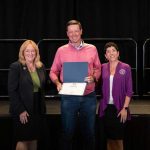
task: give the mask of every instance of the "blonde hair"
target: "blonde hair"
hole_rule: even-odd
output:
[[[37,45],[34,41],[30,40],[26,40],[21,46],[19,52],[19,62],[24,65],[26,64],[26,61],[24,55],[24,51],[30,43],[34,49],[36,53],[36,56],[34,62],[35,66],[38,68],[42,67],[42,61],[41,63],[40,58],[39,49]]]

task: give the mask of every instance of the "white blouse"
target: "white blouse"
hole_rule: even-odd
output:
[[[110,93],[109,100],[108,104],[114,104],[113,99],[112,92],[112,88],[114,75],[110,75],[110,82],[109,80],[110,84]]]

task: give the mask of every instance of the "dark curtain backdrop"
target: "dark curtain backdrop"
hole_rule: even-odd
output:
[[[137,40],[144,40],[149,37],[150,31],[150,10],[149,12],[150,4],[149,0],[114,0],[66,0],[0,0],[0,38],[30,38],[35,40],[39,40],[43,38],[62,38],[66,37],[65,30],[65,26],[67,21],[71,19],[76,19],[80,20],[83,26],[84,30],[84,37],[121,37],[131,37]]]
[[[0,39],[31,39],[38,43],[41,39],[62,38],[66,38],[66,22],[71,19],[76,19],[82,22],[83,28],[83,38],[132,38],[137,41],[138,47],[137,61],[138,63],[138,84],[138,91],[139,95],[143,93],[143,88],[146,87],[148,92],[150,86],[147,84],[149,81],[148,75],[145,82],[147,85],[144,84],[142,76],[143,70],[143,57],[142,59],[143,51],[143,44],[146,39],[150,37],[150,1],[148,0],[91,0],[0,0]],[[7,69],[13,61],[17,60],[20,43],[13,43],[13,47],[10,43],[6,45],[2,42],[0,42],[0,69]],[[52,42],[48,47],[44,44],[40,47],[42,60],[46,65],[47,69],[51,66],[56,50],[59,45],[64,43],[60,43]],[[122,43],[118,43],[120,47],[123,52],[121,56],[122,60],[128,63],[133,67],[135,67],[135,54],[130,46],[125,48]],[[7,78],[7,71],[0,72],[1,82],[0,88],[7,92],[6,88]],[[104,42],[100,44],[97,43],[99,51],[100,58],[102,58],[102,64],[104,61],[103,56],[103,50]],[[135,83],[135,74],[135,73],[133,70],[133,79]],[[149,59],[149,55],[146,55],[148,61]],[[134,91],[135,89],[135,84],[134,85]]]

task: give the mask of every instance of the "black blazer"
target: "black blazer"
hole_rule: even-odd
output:
[[[9,110],[12,115],[18,115],[24,111],[26,111],[30,114],[32,114],[33,110],[33,85],[31,76],[26,65],[23,65],[17,61],[18,62],[15,62],[10,65],[10,69],[8,77],[8,93],[10,97],[10,108]],[[41,86],[40,90],[41,108],[41,112],[43,115],[46,111],[46,107],[44,97],[44,91],[46,79],[46,72],[43,66],[42,68],[37,68],[37,71],[39,78]]]

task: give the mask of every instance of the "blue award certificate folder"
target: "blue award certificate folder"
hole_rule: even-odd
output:
[[[59,94],[68,95],[77,95],[79,96],[83,95],[87,84],[84,80],[86,79],[84,78],[88,76],[88,63],[86,62],[65,62],[63,65],[63,81],[62,88],[59,92]]]
[[[75,82],[82,83],[86,81],[84,81],[85,77],[89,76],[88,75],[88,62],[64,62],[63,67],[63,81],[64,83],[68,83],[72,82],[71,83]]]

